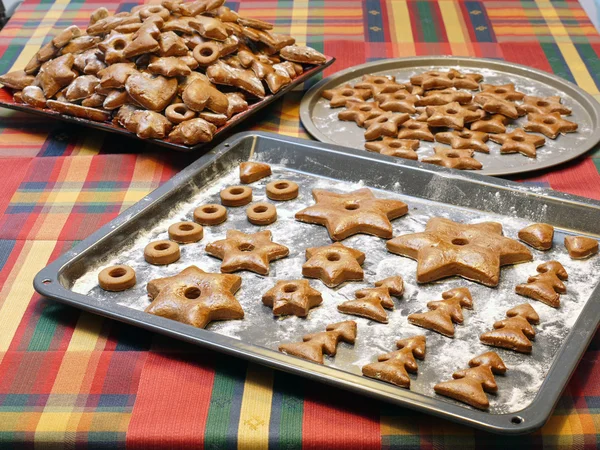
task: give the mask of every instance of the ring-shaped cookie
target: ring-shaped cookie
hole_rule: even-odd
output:
[[[207,66],[215,62],[219,58],[220,54],[220,48],[215,42],[209,41],[196,45],[193,50],[193,56],[196,60],[201,66]]]
[[[247,204],[252,201],[252,189],[247,186],[231,186],[224,189],[220,192],[220,196],[222,205],[227,206],[242,206]]]
[[[274,223],[277,219],[277,214],[276,207],[270,203],[264,202],[259,202],[249,206],[246,210],[247,217],[249,222],[255,225],[268,225]]]
[[[206,204],[195,209],[193,214],[195,222],[196,222],[202,225],[217,225],[222,223],[227,220],[227,209],[221,205],[215,204]]]
[[[177,243],[167,240],[160,240],[149,243],[144,250],[144,257],[147,262],[154,265],[166,265],[177,261],[180,257],[180,249]]]
[[[184,103],[177,103],[168,106],[165,111],[165,115],[170,122],[177,124],[192,119],[196,116],[196,113],[188,108]]]
[[[111,291],[116,292],[123,291],[132,287],[136,284],[136,275],[134,270],[130,266],[124,265],[115,265],[103,269],[98,275],[98,281],[101,288],[107,291]]]
[[[203,230],[202,226],[196,223],[187,221],[181,221],[183,222],[178,222],[171,225],[168,230],[169,238],[171,240],[178,243],[191,243],[199,241],[203,238]]]
[[[298,195],[299,189],[298,185],[294,182],[287,180],[275,180],[267,184],[266,189],[266,194],[269,199],[283,201],[295,199]]]

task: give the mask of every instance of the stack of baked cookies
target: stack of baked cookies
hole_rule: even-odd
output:
[[[279,91],[305,70],[305,65],[325,64],[325,56],[309,47],[295,45],[294,37],[275,33],[270,23],[244,17],[224,6],[224,0],[201,0],[185,3],[181,0],[165,0],[159,5],[140,5],[127,12],[110,15],[104,7],[93,12],[86,32],[75,26],[68,27],[40,49],[25,68],[0,76],[0,83],[13,90],[15,100],[37,108],[49,108],[61,113],[102,122],[110,120],[143,138],[167,139],[172,142],[187,145],[210,141],[217,128],[225,124],[234,115],[246,110],[249,102]]]

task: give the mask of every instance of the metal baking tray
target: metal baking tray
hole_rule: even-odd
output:
[[[537,96],[549,96],[558,95],[574,113],[566,118],[579,124],[578,132],[559,136],[556,140],[546,139],[546,144],[538,149],[536,158],[529,158],[519,154],[499,154],[500,145],[489,141],[490,154],[476,152],[474,157],[484,165],[478,172],[485,175],[502,176],[523,173],[550,168],[580,156],[595,147],[600,140],[600,104],[590,95],[574,84],[559,77],[543,71],[517,64],[497,60],[466,57],[434,56],[390,59],[363,64],[339,72],[319,82],[305,94],[300,107],[300,119],[307,130],[316,140],[365,150],[364,129],[357,126],[354,122],[341,121],[336,117],[343,108],[330,108],[328,100],[322,98],[322,91],[348,83],[355,84],[364,74],[394,75],[399,82],[408,81],[411,76],[429,70],[446,70],[454,68],[468,72],[480,73],[484,76],[483,83],[496,84],[514,83],[518,91]],[[433,154],[433,145],[445,147],[444,144],[421,141],[421,146],[417,152],[421,158]],[[523,126],[527,117],[521,117],[509,126],[508,130]]]
[[[561,242],[566,234],[575,233],[598,237],[600,202],[469,173],[463,173],[410,161],[398,164],[397,160],[353,149],[265,133],[243,133],[231,137],[41,271],[34,280],[35,289],[43,295],[98,314],[359,393],[491,431],[503,433],[532,432],[546,421],[597,327],[600,317],[600,256],[577,262],[569,258]],[[384,239],[365,235],[352,236],[343,243],[366,252],[365,282],[349,282],[331,290],[315,279],[310,283],[323,293],[324,304],[311,310],[307,320],[296,317],[274,318],[270,309],[261,303],[261,295],[279,279],[300,278],[305,247],[331,244],[325,228],[294,221],[294,213],[312,202],[311,189],[318,187],[347,192],[368,185],[378,196],[401,199],[409,205],[409,214],[393,221],[395,235],[422,230],[429,217],[442,216],[468,223],[495,219],[503,224],[506,235],[515,237],[518,229],[536,220],[552,223],[556,228],[554,247],[549,253],[533,250],[534,262],[503,268],[500,285],[494,289],[456,278],[418,286],[415,280],[416,262],[386,252]],[[239,182],[237,165],[246,159],[271,163],[274,175],[253,184],[254,201],[264,200],[264,185],[273,179],[292,179],[301,185],[299,198],[286,202],[277,202],[278,221],[269,226],[275,241],[290,247],[289,257],[271,263],[271,273],[267,278],[244,270],[241,290],[236,295],[245,310],[244,320],[215,322],[203,330],[142,312],[149,303],[145,289],[149,279],[175,274],[192,263],[209,272],[217,272],[221,261],[204,253],[204,245],[222,237],[229,228],[255,233],[260,228],[246,222],[245,208],[229,208],[229,220],[222,226],[206,227],[203,241],[183,246],[180,261],[160,268],[143,262],[143,247],[152,240],[165,238],[169,223],[191,219],[193,209],[201,204],[217,201],[220,189]],[[530,301],[542,318],[531,356],[497,349],[509,369],[505,376],[497,376],[499,395],[490,395],[490,412],[483,412],[435,394],[432,386],[465,366],[470,358],[491,348],[479,344],[478,336],[513,306],[529,300],[514,294],[514,286],[533,274],[540,261],[558,258],[569,272],[568,293],[561,297],[562,306],[557,311],[539,302]],[[361,376],[361,366],[376,359],[377,355],[394,349],[396,339],[416,334],[427,335],[427,354],[411,384],[411,391]],[[405,279],[406,294],[398,301],[387,326],[337,312],[336,306],[358,290],[397,272]],[[468,286],[474,298],[474,310],[465,312],[465,325],[457,326],[454,340],[408,324],[406,315],[423,310],[428,300],[439,299],[442,292],[458,286]],[[358,337],[355,345],[340,344],[336,358],[328,358],[323,366],[276,352],[279,343],[298,341],[305,333],[323,330],[328,323],[351,319],[358,322]],[[103,267],[119,262],[135,267],[139,284],[127,291],[112,294],[97,287],[97,274]]]
[[[80,125],[90,127],[140,140],[135,134],[111,122],[100,122],[59,113],[49,108],[36,108],[26,104],[14,102],[11,90],[7,88],[0,88],[0,106],[11,109]],[[270,94],[261,100],[249,101],[249,108],[245,111],[235,115],[224,125],[218,128],[213,137],[213,141],[241,122],[254,115],[260,110],[292,90],[299,85],[316,75],[335,62],[335,58],[327,56],[324,64],[307,68],[304,73],[275,94]],[[210,147],[210,142],[189,146],[158,139],[146,139],[145,141],[175,150],[185,152],[196,151],[202,148]]]

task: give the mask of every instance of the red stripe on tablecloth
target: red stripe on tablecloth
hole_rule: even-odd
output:
[[[4,213],[15,191],[17,190],[27,171],[32,158],[0,158],[0,167],[2,167],[2,175],[0,178],[0,214]]]
[[[142,372],[130,423],[126,435],[127,447],[148,450],[168,447],[186,449],[204,445],[204,433],[214,381],[214,367],[206,362],[206,353],[196,353],[189,355],[168,355],[150,352]],[[168,440],[164,438],[168,436],[172,436]]]
[[[324,40],[324,53],[328,55],[343,55],[343,58],[338,58],[335,63],[324,71],[324,77],[328,76],[344,69],[365,63],[365,43],[358,41],[328,40]]]
[[[528,42],[526,43],[514,42],[500,44],[503,57],[508,61],[521,64],[543,70],[552,73],[552,68],[539,42]]]
[[[551,172],[539,177],[531,178],[527,178],[527,181],[546,181],[550,184],[551,188],[559,191],[576,195],[600,200],[600,191],[598,188],[600,185],[600,175],[592,159],[590,158],[584,158],[561,166],[561,170]]]
[[[303,449],[339,449],[380,448],[381,442],[378,402],[372,401],[349,401],[350,395],[346,392],[324,385],[310,382],[306,387],[303,422]]]

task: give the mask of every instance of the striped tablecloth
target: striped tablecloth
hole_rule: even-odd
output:
[[[346,393],[232,358],[203,350],[43,299],[32,291],[32,278],[38,270],[189,164],[191,158],[100,132],[0,110],[0,448],[31,447],[54,443],[56,447],[151,448],[175,447],[330,448],[382,447],[415,448],[527,447],[596,448],[600,439],[600,389],[599,336],[595,338],[545,428],[533,435],[510,438],[499,437]],[[277,31],[288,33],[339,59],[327,74],[367,61],[400,56],[447,54],[501,58],[552,72],[574,82],[598,98],[600,85],[600,37],[577,1],[432,1],[380,0],[250,1],[227,3],[245,15],[275,22]],[[85,25],[90,12],[101,5],[113,10],[127,10],[134,4],[106,1],[26,0],[0,35],[0,73],[24,66],[37,49],[60,29],[71,24]],[[589,155],[555,170],[522,181],[600,200],[599,160]],[[244,126],[290,135],[306,136],[298,121],[298,102],[303,93],[296,91],[277,103],[257,120]]]

